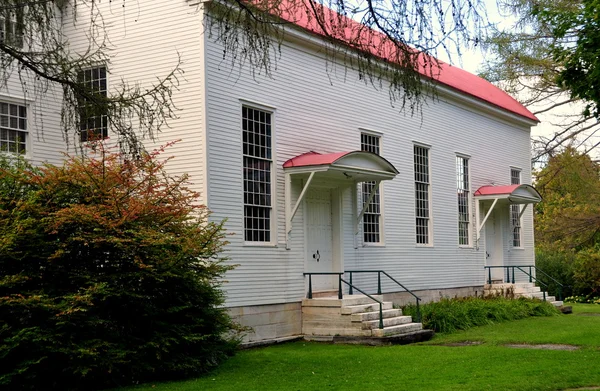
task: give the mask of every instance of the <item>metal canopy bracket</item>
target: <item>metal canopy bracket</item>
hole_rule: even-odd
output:
[[[362,209],[355,222],[355,231],[354,235],[358,235],[358,230],[359,232],[358,226],[364,215],[364,214],[374,198],[376,192],[379,188],[379,186],[381,182],[381,180],[377,180],[374,185],[370,194],[368,198],[363,205]]]
[[[286,224],[286,249],[290,250],[290,236],[292,229],[292,222],[294,217],[297,212],[300,205],[314,177],[315,173],[313,170],[310,174],[307,181],[302,190],[292,210],[291,201],[291,174],[287,173],[285,175],[285,190]]]
[[[500,198],[495,198],[490,208],[486,214],[483,220],[480,224],[479,221],[478,222],[477,231],[477,235],[476,240],[478,244],[480,239],[481,234],[481,230],[485,224],[485,223],[491,214],[493,210],[499,199]],[[477,219],[478,221],[480,216],[479,210],[480,206],[480,200],[478,200],[477,205],[477,209],[476,213],[477,215]]]

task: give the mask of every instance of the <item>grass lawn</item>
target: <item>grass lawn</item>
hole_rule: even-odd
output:
[[[242,351],[215,371],[201,378],[181,382],[150,384],[121,390],[133,391],[260,390],[490,390],[556,390],[600,386],[600,305],[573,304],[574,314],[551,317],[533,318],[481,327],[448,335],[439,334],[430,342],[414,345],[383,347],[372,347],[299,342]],[[563,344],[579,346],[579,350],[550,350],[515,348],[506,347],[505,344]],[[446,346],[465,341],[480,343],[466,346]]]

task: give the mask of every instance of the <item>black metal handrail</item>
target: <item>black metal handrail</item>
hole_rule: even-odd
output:
[[[395,283],[402,288],[408,293],[414,297],[416,301],[416,318],[417,322],[421,322],[421,318],[420,305],[421,298],[419,297],[406,287],[391,276],[386,272],[382,270],[347,270],[344,272],[349,273],[349,278],[351,285],[353,281],[352,277],[354,273],[377,273],[378,279],[377,289],[377,294],[380,295],[382,294],[381,283],[381,276],[382,274],[386,276]],[[352,294],[352,288],[349,289],[349,294]]]
[[[529,276],[529,283],[535,282],[542,285],[547,289],[549,284],[539,279],[533,275],[532,270],[539,272],[553,281],[557,285],[558,297],[559,300],[562,300],[562,290],[565,286],[548,274],[534,265],[512,265],[510,266],[484,266],[484,269],[488,269],[488,284],[491,284],[492,280],[491,275],[491,268],[502,268],[506,270],[506,275],[503,271],[503,275],[505,274],[506,278],[503,280],[507,283],[515,284],[515,269],[519,270],[525,275]],[[544,302],[546,299],[546,295],[544,290],[543,292]],[[522,269],[525,268],[529,270],[528,272]],[[512,271],[512,279],[511,276],[511,269]]]
[[[338,275],[338,299],[343,300],[342,282],[349,286],[349,291],[352,291],[352,289],[355,289],[379,304],[379,329],[384,329],[383,316],[383,302],[375,298],[371,295],[363,291],[357,287],[352,285],[350,282],[346,281],[341,276],[345,273],[325,272],[317,272],[313,273],[302,273],[306,276],[307,274],[309,277],[309,288],[307,296],[308,299],[312,299],[312,275]]]

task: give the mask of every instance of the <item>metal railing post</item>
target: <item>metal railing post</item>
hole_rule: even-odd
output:
[[[532,283],[532,268],[533,267],[529,266],[529,283]]]
[[[382,303],[380,301],[379,306],[379,328],[382,329],[384,328],[383,319],[382,307]]]
[[[422,319],[420,309],[420,300],[418,297],[416,300],[416,306],[417,322],[419,322],[420,323]]]
[[[381,273],[382,272],[378,271],[378,289],[377,294],[380,295],[381,295]]]
[[[312,299],[312,275],[310,274],[308,274],[309,278],[308,296],[308,299]]]
[[[349,290],[349,295],[352,295],[353,293],[353,286],[352,288],[353,280],[353,274],[350,270],[349,275],[349,279],[350,283]]]
[[[506,278],[505,282],[508,283],[510,283],[510,268],[508,267],[506,267]]]
[[[342,273],[338,274],[338,280],[339,284],[338,291],[338,299],[342,300],[343,299],[342,284]]]
[[[515,282],[515,268],[513,265],[512,270],[512,284],[516,283]]]
[[[543,293],[543,301],[546,301],[546,291],[542,291]]]
[[[488,268],[488,284],[492,284],[491,272],[491,268],[489,266]]]

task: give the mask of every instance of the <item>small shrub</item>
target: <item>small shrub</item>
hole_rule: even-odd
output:
[[[572,296],[565,298],[564,302],[573,303],[596,304],[600,304],[600,297],[577,296],[576,296]]]
[[[535,299],[520,298],[515,300],[508,299],[501,297],[479,298],[469,297],[452,299],[445,298],[437,302],[428,303],[421,306],[422,322],[425,328],[432,329],[437,332],[450,333],[460,330],[465,330],[477,326],[487,325],[500,322],[521,319],[532,316],[551,316],[560,313],[552,304]],[[407,315],[416,316],[416,305],[407,305],[402,311]]]

